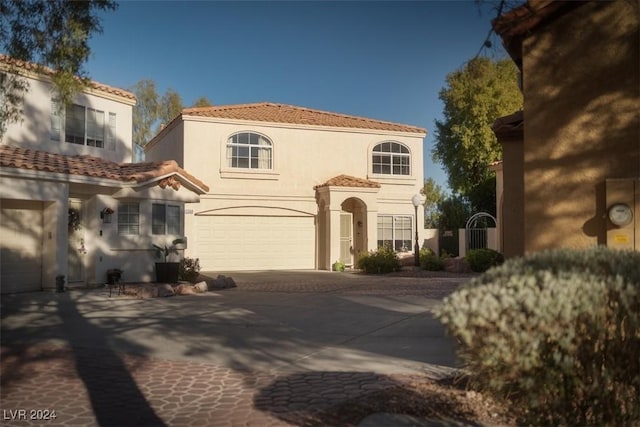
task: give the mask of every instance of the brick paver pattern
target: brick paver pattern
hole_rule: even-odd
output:
[[[157,359],[90,348],[70,348],[65,345],[42,344],[1,346],[0,425],[9,426],[275,426],[322,424],[321,413],[342,402],[372,391],[393,387],[416,378],[409,375],[384,375],[368,372],[245,372],[205,363]],[[245,283],[240,290],[251,292],[331,292],[351,294],[367,293],[372,295],[390,293],[442,298],[454,289],[460,281],[434,280],[426,287],[423,280],[408,281],[389,292],[389,287],[369,282],[354,283],[350,286],[329,286],[325,283],[290,283],[286,285],[275,283]],[[46,411],[55,411],[55,419],[36,419],[53,413]]]

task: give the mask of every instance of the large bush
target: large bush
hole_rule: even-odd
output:
[[[501,253],[491,249],[485,248],[473,249],[468,252],[466,256],[466,259],[472,271],[477,272],[485,272],[490,268],[501,264],[504,262],[504,258]]]
[[[391,248],[386,247],[382,247],[375,251],[365,252],[361,253],[358,262],[358,268],[362,269],[365,273],[372,274],[384,274],[400,270],[401,265],[398,256]]]
[[[615,251],[600,247],[582,251],[566,250],[549,251],[511,260],[474,279],[447,298],[438,313],[438,317],[460,344],[460,354],[476,381],[495,397],[510,400],[521,424],[548,425],[640,425],[640,252]]]
[[[421,249],[419,254],[420,266],[424,269],[430,271],[440,271],[444,269],[444,263],[442,259],[429,248]]]

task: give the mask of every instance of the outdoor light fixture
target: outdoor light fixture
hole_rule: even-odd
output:
[[[412,198],[412,203],[415,209],[415,232],[414,265],[416,267],[420,267],[419,250],[418,223],[418,208],[422,203],[422,196],[419,194],[415,194]]]
[[[100,218],[102,219],[103,223],[111,223],[112,219],[112,215],[114,212],[114,210],[110,208],[106,207],[100,213]]]

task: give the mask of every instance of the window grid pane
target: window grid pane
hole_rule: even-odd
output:
[[[167,208],[167,234],[180,235],[181,233],[181,226],[180,207],[176,206],[168,205]]]
[[[85,129],[85,107],[73,104],[66,109],[65,128],[65,142],[84,145]]]
[[[157,235],[161,234],[165,234],[166,214],[165,205],[161,204],[152,204],[152,233]]]
[[[227,145],[227,164],[233,168],[262,169],[272,169],[272,149],[270,141],[260,135],[252,133],[240,133],[229,138]]]
[[[118,210],[118,233],[122,235],[135,235],[139,234],[139,203],[120,202]]]
[[[378,247],[388,247],[399,252],[406,252],[412,249],[413,218],[410,216],[379,215],[378,218],[378,234],[377,241]]]
[[[410,175],[410,156],[408,148],[399,143],[393,142],[385,142],[377,145],[373,148],[372,163],[372,172],[375,174],[402,175]]]

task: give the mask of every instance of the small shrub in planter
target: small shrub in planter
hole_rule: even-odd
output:
[[[332,269],[333,271],[344,272],[346,267],[344,263],[343,262],[338,260],[332,264]]]
[[[427,248],[420,250],[420,266],[424,269],[430,271],[440,271],[444,269],[444,264],[443,260],[434,253],[432,249]]]
[[[490,268],[501,264],[504,262],[504,258],[501,253],[491,249],[474,249],[467,252],[466,259],[472,271],[477,272],[485,272]]]
[[[180,261],[179,274],[180,280],[188,281],[192,283],[196,282],[199,276],[200,267],[198,258],[195,259],[186,257]]]
[[[375,251],[363,252],[358,259],[358,267],[366,273],[369,274],[384,274],[392,272],[399,271],[401,266],[398,256],[390,247],[382,247]]]
[[[509,400],[520,425],[597,425],[630,426],[640,425],[640,293],[640,253],[631,251],[617,251],[599,247],[586,250],[557,250],[533,254],[523,258],[512,259],[476,278],[446,298],[437,315],[460,344],[459,353],[478,384],[495,398]]]

